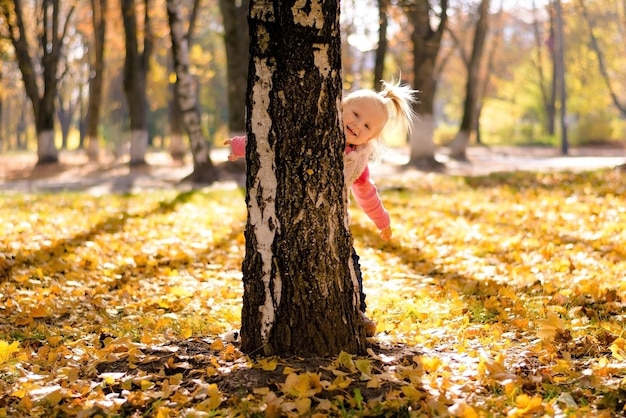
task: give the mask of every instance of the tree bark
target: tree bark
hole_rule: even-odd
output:
[[[94,33],[94,47],[90,52],[90,61],[93,75],[89,80],[89,95],[87,113],[87,137],[86,152],[90,161],[97,161],[99,156],[98,133],[98,129],[100,118],[100,109],[102,101],[102,97],[104,74],[104,46],[106,31],[106,22],[104,18],[107,8],[107,0],[91,0],[92,12],[92,22]]]
[[[387,10],[389,0],[378,0],[379,26],[379,35],[378,44],[375,57],[374,78],[374,87],[376,91],[380,91],[382,88],[382,81],[384,78],[384,65],[387,52],[388,43],[387,38],[387,29],[388,25]]]
[[[58,84],[57,71],[64,39],[74,8],[70,8],[62,28],[60,24],[60,5],[59,0],[44,0],[41,4],[43,19],[38,38],[40,40],[39,51],[41,58],[40,64],[41,68],[43,93],[41,93],[33,59],[30,54],[32,49],[28,43],[22,10],[22,4],[20,0],[15,0],[11,10],[9,2],[1,2],[0,7],[7,23],[9,36],[14,47],[18,63],[23,79],[26,92],[32,105],[37,136],[37,145],[38,165],[53,164],[59,161],[54,132],[55,102]]]
[[[227,82],[229,111],[228,124],[231,136],[244,134],[246,127],[246,112],[245,108],[246,92],[246,81],[248,74],[248,51],[249,47],[248,24],[246,17],[250,0],[219,0],[219,6],[222,13],[224,29],[224,38],[227,62]]]
[[[251,0],[249,14],[251,41],[247,97],[246,200],[248,211],[246,230],[246,252],[243,264],[244,291],[241,329],[242,351],[250,355],[311,356],[335,355],[342,351],[361,354],[365,352],[365,331],[359,317],[357,284],[351,257],[351,241],[347,213],[347,191],[343,178],[343,156],[345,140],[339,115],[342,83],[341,76],[341,47],[338,0],[289,1]]]
[[[411,150],[409,164],[418,167],[428,169],[439,169],[442,165],[435,159],[434,134],[434,103],[436,88],[435,64],[440,50],[442,36],[447,23],[447,14],[448,0],[439,0],[440,17],[438,26],[433,30],[431,26],[431,8],[430,1],[419,0],[414,2],[404,2],[405,11],[413,27],[411,38],[413,46],[413,55],[414,89],[419,90],[419,99],[414,106],[417,117],[414,123],[414,129],[409,140]]]
[[[172,44],[172,54],[176,76],[176,97],[182,120],[190,140],[193,158],[193,171],[186,180],[202,183],[211,183],[217,179],[217,172],[210,158],[210,148],[208,142],[202,134],[200,112],[196,92],[197,87],[189,67],[189,55],[187,39],[182,20],[180,5],[177,0],[167,0],[167,8]]]
[[[478,94],[480,67],[483,54],[485,41],[489,27],[489,12],[490,0],[482,0],[478,9],[478,19],[476,23],[471,56],[467,68],[467,79],[463,114],[459,130],[455,138],[450,145],[450,157],[459,160],[467,160],[467,149],[471,135],[474,129],[477,105],[479,99]]]
[[[187,148],[184,141],[184,133],[185,129],[179,104],[179,98],[175,84],[172,89],[172,99],[169,108],[170,130],[170,142],[169,151],[171,156],[174,161],[182,162],[187,152]],[[191,12],[188,19],[188,28],[184,35],[187,45],[187,50],[192,44],[192,36],[195,23],[200,5],[200,0],[194,0]]]
[[[124,89],[129,107],[130,119],[130,166],[146,165],[145,157],[148,145],[148,127],[147,122],[148,112],[146,90],[147,62],[149,54],[149,22],[148,13],[149,1],[145,0],[144,29],[145,34],[142,52],[139,47],[137,16],[135,0],[121,0],[121,5],[125,35],[125,47],[126,53],[124,67]]]

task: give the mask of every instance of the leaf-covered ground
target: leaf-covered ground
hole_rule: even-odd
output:
[[[244,246],[245,207],[241,188],[190,191],[163,191],[95,196],[87,193],[30,194],[0,193],[0,416],[144,416],[148,417],[263,416],[445,416],[468,417],[507,416],[622,416],[626,410],[626,174],[615,169],[583,173],[512,173],[473,178],[427,174],[404,175],[382,180],[378,183],[393,218],[394,239],[383,244],[371,224],[356,207],[352,211],[354,241],[363,263],[369,316],[377,322],[380,333],[370,340],[369,355],[361,358],[345,354],[332,359],[271,358],[254,362],[239,353],[235,330],[239,328],[242,291],[240,268]]]

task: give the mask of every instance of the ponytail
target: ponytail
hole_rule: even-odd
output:
[[[400,85],[400,82],[394,83],[389,83],[382,80],[382,89],[378,94],[384,98],[388,109],[389,117],[383,131],[388,132],[399,129],[401,135],[410,135],[413,127],[413,121],[416,113],[413,109],[413,105],[416,100],[416,93],[418,92],[407,85]]]

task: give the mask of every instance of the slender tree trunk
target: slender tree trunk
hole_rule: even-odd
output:
[[[147,122],[148,112],[146,90],[146,81],[148,44],[148,13],[149,1],[145,0],[145,35],[143,51],[140,51],[139,46],[136,9],[135,0],[121,0],[121,4],[125,33],[125,48],[126,52],[124,70],[124,89],[128,103],[130,118],[130,166],[146,165],[145,157],[148,145],[148,126]]]
[[[246,16],[250,0],[220,0],[219,5],[223,16],[224,32],[224,38],[227,62],[227,78],[229,113],[229,129],[232,136],[245,133],[246,119],[245,103],[246,97],[246,81],[248,74],[248,58],[249,40]]]
[[[566,87],[564,53],[563,24],[563,16],[560,0],[554,0],[555,14],[555,68],[556,78],[555,82],[557,95],[559,100],[560,108],[560,115],[559,115],[561,131],[561,151],[563,155],[567,155],[569,150],[569,146],[567,124],[567,102]]]
[[[104,18],[107,8],[107,0],[91,0],[92,10],[92,23],[94,31],[94,47],[91,53],[90,61],[93,75],[89,80],[89,93],[87,115],[87,139],[86,152],[90,161],[97,161],[99,156],[98,133],[98,129],[100,118],[100,110],[102,99],[104,72],[104,47],[106,31],[106,22]]]
[[[194,165],[194,169],[192,173],[187,179],[195,182],[210,183],[217,179],[217,173],[210,158],[209,145],[202,133],[200,113],[196,94],[197,86],[189,68],[189,54],[186,34],[184,30],[179,3],[175,0],[167,0],[167,7],[172,43],[172,53],[177,80],[175,85],[177,94],[179,108],[181,113],[183,123],[190,139]]]
[[[388,41],[387,40],[387,29],[388,25],[387,10],[389,0],[378,0],[379,26],[379,33],[378,46],[376,50],[374,73],[374,87],[376,91],[380,91],[382,88],[382,81],[384,78],[384,65],[387,52]]]
[[[467,77],[463,116],[459,130],[455,138],[450,145],[450,156],[455,159],[460,160],[467,160],[467,148],[469,144],[471,135],[474,129],[477,103],[479,98],[478,94],[480,67],[483,54],[485,41],[489,27],[489,12],[490,0],[482,0],[478,9],[478,19],[476,23],[471,56],[467,68]]]
[[[247,130],[248,142],[246,152],[248,218],[246,228],[246,253],[243,265],[244,292],[241,329],[242,351],[250,355],[311,356],[335,355],[340,352],[361,353],[365,351],[365,330],[359,318],[357,284],[351,257],[351,242],[347,214],[347,191],[343,179],[343,154],[345,143],[339,113],[342,83],[341,76],[341,47],[338,0],[329,0],[321,2],[252,0],[250,7],[251,46],[247,96]]]
[[[619,111],[623,117],[626,117],[626,102],[622,102],[620,98],[613,87],[610,74],[605,61],[604,55],[597,38],[594,33],[594,25],[590,17],[584,1],[579,0],[579,4],[582,10],[583,17],[588,26],[591,46],[597,58],[598,65],[600,72],[609,92],[613,104]]]
[[[410,146],[410,157],[409,164],[418,167],[428,169],[440,169],[442,165],[435,159],[434,132],[435,125],[434,114],[434,104],[436,88],[436,82],[435,67],[441,44],[441,40],[447,21],[448,0],[439,0],[439,7],[440,13],[439,23],[435,31],[431,27],[431,7],[429,1],[419,1],[408,6],[406,10],[408,18],[413,27],[411,38],[413,46],[413,58],[414,88],[420,92],[418,100],[415,105],[416,117],[413,130],[409,140]]]
[[[182,162],[188,150],[185,144],[184,137],[185,128],[182,119],[182,113],[180,109],[178,93],[175,84],[172,88],[172,100],[169,107],[170,127],[170,142],[169,151],[171,156],[174,161]],[[188,19],[188,27],[185,35],[188,49],[192,44],[192,39],[193,31],[200,6],[200,0],[194,0],[191,12]]]

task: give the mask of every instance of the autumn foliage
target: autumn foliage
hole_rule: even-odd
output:
[[[243,190],[216,188],[194,191],[166,191],[94,196],[86,193],[0,194],[0,416],[192,416],[459,416],[619,416],[626,411],[626,341],[624,316],[626,299],[626,183],[623,171],[607,170],[584,173],[513,173],[471,178],[417,173],[378,182],[393,219],[394,239],[384,244],[358,209],[352,211],[356,247],[362,259],[369,316],[378,323],[379,334],[370,340],[366,358],[343,353],[332,359],[269,358],[253,361],[237,351],[242,291],[240,272],[244,245],[245,208]]]

